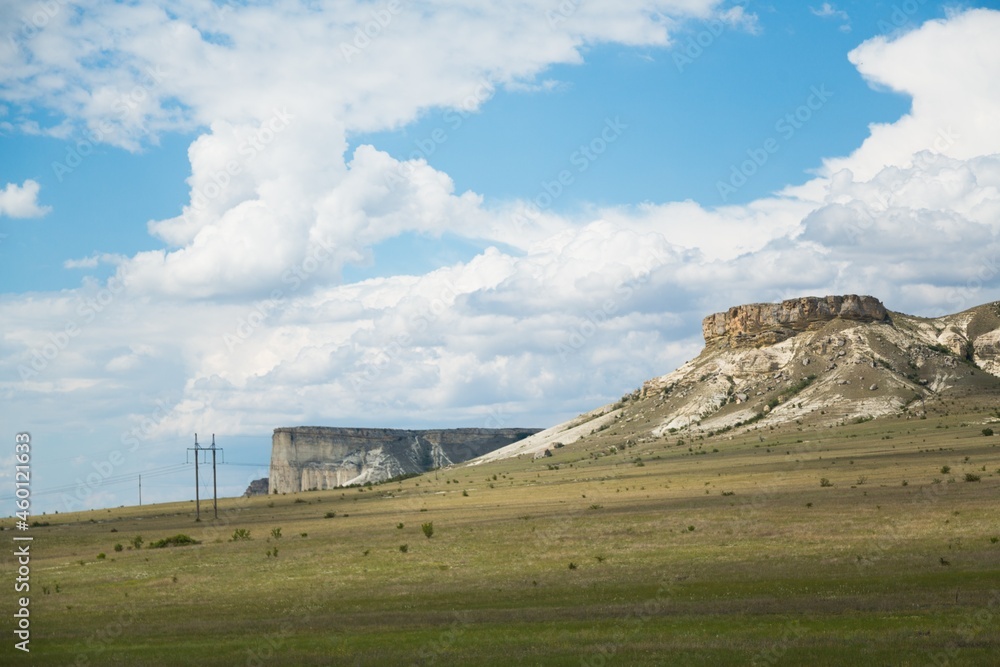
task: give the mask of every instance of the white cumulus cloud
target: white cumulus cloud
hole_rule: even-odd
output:
[[[14,183],[8,183],[0,192],[0,216],[5,216],[13,218],[30,218],[41,217],[51,211],[51,207],[40,205],[38,201],[40,186],[35,180],[27,179],[20,186]]]

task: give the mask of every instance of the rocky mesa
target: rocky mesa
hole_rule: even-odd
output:
[[[403,475],[419,473],[469,460],[530,436],[540,430],[528,428],[469,428],[425,430],[325,427],[290,427],[274,429],[269,479],[269,493],[287,493],[379,482]]]
[[[665,438],[688,441],[741,430],[757,430],[763,439],[770,427],[789,422],[828,429],[849,421],[889,418],[920,418],[928,409],[944,410],[955,400],[970,400],[991,412],[1000,402],[1000,302],[989,303],[958,313],[930,319],[890,311],[874,296],[846,295],[788,299],[778,303],[756,303],[736,306],[704,318],[702,325],[705,345],[700,354],[666,375],[655,377],[621,399],[481,457],[470,464],[516,456],[537,456],[549,449],[595,438],[612,442],[644,443]]]
[[[800,332],[818,328],[823,324],[837,319],[861,322],[884,322],[889,320],[888,312],[879,300],[871,296],[845,295],[846,296],[805,297],[787,300],[777,303],[758,303],[736,306],[725,311],[708,316],[701,323],[706,344],[726,344],[737,347],[772,345],[795,335]]]

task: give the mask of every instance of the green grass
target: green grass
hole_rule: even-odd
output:
[[[662,439],[629,446],[605,431],[555,450],[551,458],[462,467],[371,487],[220,501],[220,522],[194,523],[193,502],[45,516],[49,525],[32,528],[32,654],[23,664],[44,665],[413,665],[800,665],[990,665],[1000,650],[1000,546],[994,538],[1000,448],[982,434],[982,417],[951,406],[947,417],[877,420],[831,428],[739,429],[711,438]],[[149,548],[180,533],[201,543],[172,548]],[[280,558],[267,556],[278,543],[276,527],[280,527]],[[236,530],[247,531],[255,538],[231,540]],[[979,483],[963,483],[968,472],[982,477]]]

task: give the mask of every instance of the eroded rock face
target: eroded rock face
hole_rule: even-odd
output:
[[[269,491],[269,479],[266,477],[260,479],[252,480],[243,495],[243,497],[249,497],[257,495],[267,495]]]
[[[975,340],[973,344],[975,355],[984,359],[993,360],[1000,360],[1000,330],[996,330],[982,335]]]
[[[759,347],[776,343],[835,319],[842,319],[861,322],[881,322],[889,319],[886,309],[878,299],[870,296],[846,295],[844,296],[808,297],[786,300],[779,303],[757,303],[732,307],[727,311],[713,314],[703,320],[703,334],[707,344],[724,341],[735,347]]]
[[[540,429],[477,429],[406,430],[394,429],[319,427],[275,428],[272,441],[272,451],[269,482],[271,494],[333,488],[347,485],[381,481],[409,473],[417,473],[469,460],[532,435]]]

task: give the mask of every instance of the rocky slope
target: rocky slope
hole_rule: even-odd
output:
[[[422,472],[465,461],[535,434],[539,429],[475,429],[413,430],[319,427],[276,428],[273,435],[269,482],[270,493],[284,493],[378,482],[402,475]]]
[[[820,426],[903,413],[917,419],[929,405],[963,396],[1000,396],[1000,302],[987,304],[953,315],[931,319],[888,311],[878,299],[868,296],[848,295],[792,299],[775,304],[747,304],[704,318],[705,349],[699,355],[671,373],[650,380],[617,403],[603,407],[487,455],[470,463],[522,455],[540,455],[547,449],[600,434],[615,433],[626,439],[642,440],[724,432],[734,429],[761,429],[781,422],[806,421]]]

